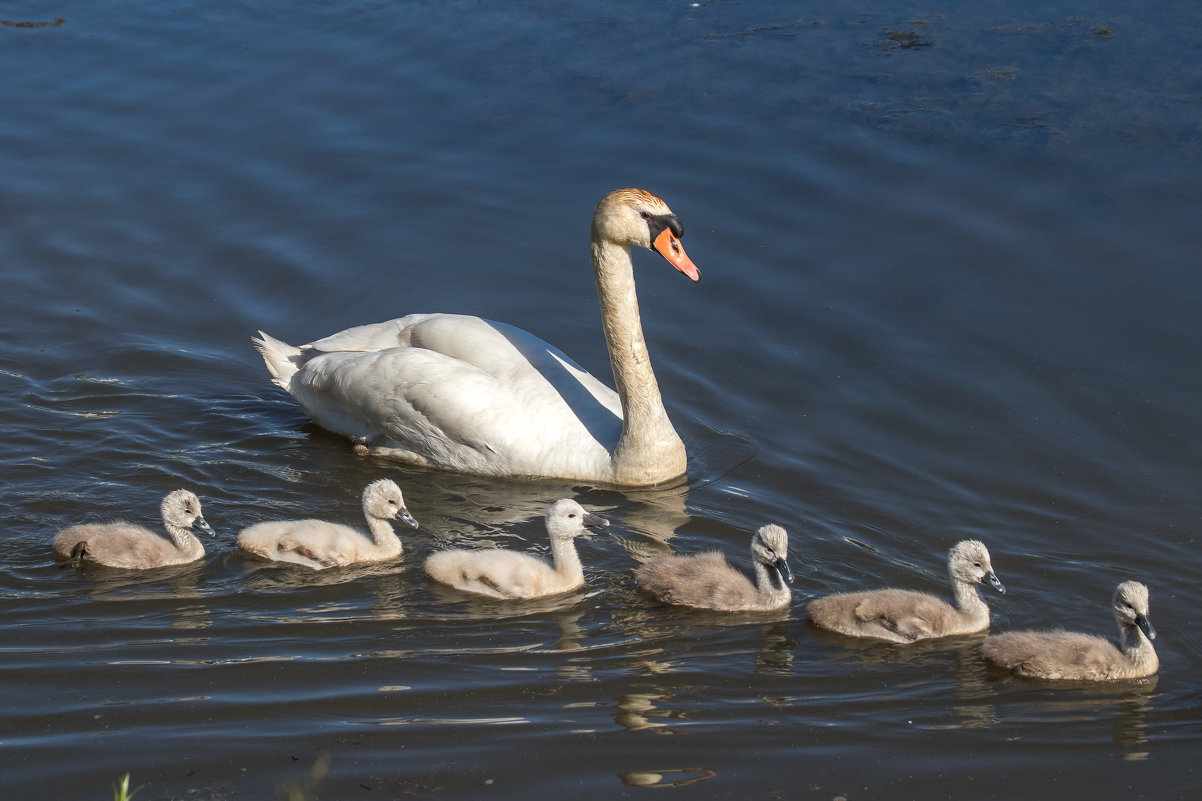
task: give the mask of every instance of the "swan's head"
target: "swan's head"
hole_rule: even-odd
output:
[[[1121,628],[1135,626],[1139,628],[1149,640],[1155,639],[1156,633],[1149,620],[1149,591],[1145,584],[1134,581],[1125,581],[1117,587],[1113,601],[1114,614]]]
[[[592,227],[593,242],[606,241],[626,247],[635,246],[655,250],[681,272],[694,281],[699,281],[699,272],[684,250],[679,240],[683,235],[683,227],[676,216],[662,199],[643,189],[625,188],[609,192],[596,207]]]
[[[604,528],[609,526],[609,520],[588,512],[578,503],[571,499],[562,499],[553,503],[548,512],[546,520],[548,531],[552,538],[571,538],[583,533],[585,528]]]
[[[214,536],[214,532],[202,515],[201,504],[197,496],[189,490],[179,489],[168,494],[163,500],[161,506],[162,517],[165,525],[170,528],[199,529],[210,536]]]
[[[791,585],[794,581],[794,576],[787,563],[788,537],[786,530],[777,524],[767,524],[758,529],[752,540],[752,555],[754,560],[776,570],[783,579]]]
[[[966,540],[958,543],[949,550],[949,572],[952,580],[972,583],[987,582],[1001,594],[1005,594],[1005,588],[993,571],[989,553],[985,545],[977,540]]]
[[[419,524],[407,509],[400,489],[394,481],[387,479],[380,479],[368,485],[365,489],[363,495],[363,507],[366,516],[384,520],[398,520],[413,528],[418,528]]]

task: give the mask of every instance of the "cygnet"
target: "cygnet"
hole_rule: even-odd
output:
[[[950,549],[948,555],[948,570],[957,606],[925,593],[893,588],[829,595],[811,601],[806,608],[810,621],[818,627],[850,636],[882,639],[897,643],[908,644],[919,640],[978,632],[987,629],[990,621],[988,608],[977,592],[977,584],[985,580],[1000,593],[1005,593],[1004,587],[993,571],[988,551],[983,543],[965,539]]]
[[[396,520],[417,529],[418,523],[407,509],[400,489],[393,480],[381,479],[368,484],[362,495],[362,506],[369,532],[349,526],[315,519],[261,522],[242,530],[236,539],[241,550],[274,561],[293,563],[319,569],[394,559],[402,553],[402,545],[390,522]]]
[[[1158,672],[1159,662],[1151,641],[1156,635],[1149,618],[1149,590],[1143,583],[1127,580],[1118,585],[1113,598],[1113,612],[1120,631],[1119,647],[1099,636],[1061,630],[1009,632],[988,637],[982,645],[985,660],[1020,676],[1043,679],[1091,681],[1142,678]]]
[[[75,525],[61,531],[54,537],[54,550],[59,557],[77,562],[90,562],[111,567],[133,569],[146,569],[192,562],[201,559],[206,550],[191,530],[194,526],[210,536],[215,534],[202,516],[200,500],[189,490],[179,489],[168,494],[161,503],[161,514],[168,537],[141,526],[123,521],[100,524]]]
[[[434,580],[462,591],[503,599],[529,599],[566,592],[582,586],[584,579],[582,567],[573,540],[587,528],[608,527],[608,521],[587,511],[573,499],[561,499],[552,504],[546,517],[546,525],[551,544],[552,563],[528,554],[499,548],[469,550],[455,549],[438,552],[429,557],[425,564],[426,573]]]
[[[730,564],[722,553],[716,552],[687,555],[671,554],[655,557],[640,567],[636,574],[637,586],[655,599],[664,603],[726,612],[775,610],[787,606],[792,598],[788,585],[795,580],[787,563],[788,535],[783,527],[768,523],[757,530],[751,540],[752,575]]]

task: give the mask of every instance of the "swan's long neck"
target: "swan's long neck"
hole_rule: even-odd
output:
[[[629,248],[607,241],[593,239],[592,254],[602,320],[617,392],[623,411],[623,427],[621,436],[611,456],[615,482],[625,484],[648,484],[671,479],[683,474],[688,466],[685,450],[667,415],[647,351],[640,316]]]

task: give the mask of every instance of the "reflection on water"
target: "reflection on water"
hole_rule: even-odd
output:
[[[994,684],[998,709],[995,723],[1002,731],[1013,731],[1016,727],[1033,724],[1053,732],[1063,731],[1073,726],[1108,720],[1112,722],[1112,742],[1120,748],[1124,760],[1139,761],[1148,758],[1150,721],[1156,710],[1154,702],[1159,676],[1111,683],[1087,682],[1053,682],[1006,678]]]
[[[682,786],[710,779],[718,774],[711,769],[693,768],[653,771],[636,771],[619,774],[619,778],[624,785],[639,787],[673,787]]]
[[[176,616],[169,622],[172,628],[183,630],[202,630],[211,628],[213,624],[213,616],[208,606],[203,604],[196,604],[179,608]]]
[[[619,726],[632,731],[660,728],[668,725],[667,720],[678,715],[679,713],[658,708],[657,703],[665,700],[665,695],[646,692],[625,694],[617,699],[617,708],[613,718]]]

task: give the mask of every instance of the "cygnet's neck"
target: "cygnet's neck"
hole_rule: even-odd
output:
[[[644,484],[667,480],[683,474],[688,466],[683,443],[673,428],[666,412],[648,354],[642,328],[629,248],[606,240],[593,239],[592,254],[601,315],[617,392],[623,411],[623,430],[611,458],[615,482],[626,484]]]
[[[968,620],[977,621],[983,618],[988,622],[989,612],[987,605],[979,596],[977,582],[957,577],[953,573],[951,577],[957,610],[962,617]]]
[[[758,560],[752,560],[756,579],[756,590],[761,599],[768,599],[790,592],[779,570],[774,565],[770,565]]]
[[[364,511],[367,524],[377,551],[381,555],[396,555],[401,553],[402,545],[389,520],[369,514],[365,504]]]
[[[175,523],[164,518],[164,525],[167,532],[176,548],[183,552],[193,554],[199,552],[203,553],[203,545],[200,541],[188,527]]]
[[[1159,659],[1151,642],[1137,625],[1119,623],[1121,651],[1134,669],[1133,674],[1142,676],[1152,674],[1159,668]]]
[[[550,537],[552,560],[556,572],[566,583],[578,583],[583,581],[583,571],[573,536],[563,534],[557,535],[552,533]]]

